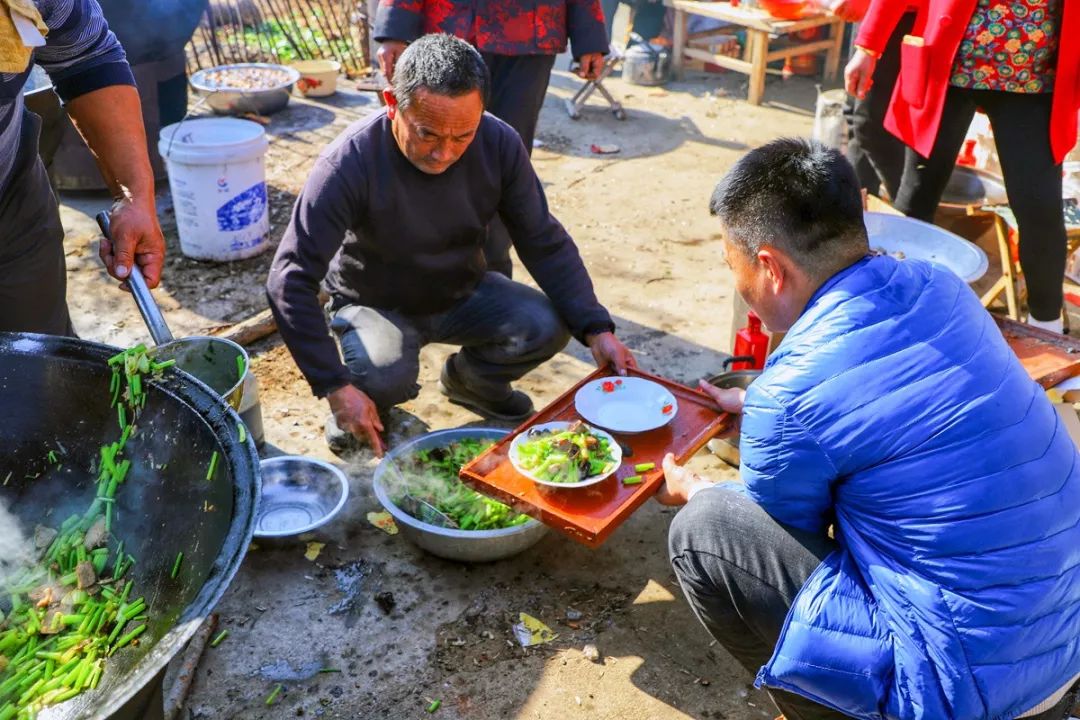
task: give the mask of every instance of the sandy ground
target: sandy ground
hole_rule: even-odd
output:
[[[768,718],[774,715],[765,695],[751,688],[751,678],[704,632],[682,598],[666,560],[666,530],[674,512],[649,502],[602,547],[592,551],[552,533],[528,552],[501,562],[473,567],[439,560],[365,522],[366,513],[379,508],[370,490],[373,461],[363,454],[346,464],[353,492],[345,513],[321,539],[328,543],[315,561],[305,560],[303,545],[254,548],[218,610],[231,637],[204,657],[184,718],[421,718],[432,699],[443,702],[436,718]],[[765,107],[749,107],[741,75],[695,76],[662,90],[607,83],[630,111],[624,123],[596,105],[575,123],[561,105],[579,81],[557,71],[542,115],[535,163],[555,213],[577,239],[602,299],[618,318],[619,333],[648,369],[688,383],[717,370],[729,344],[731,282],[721,259],[706,201],[717,179],[744,150],[781,135],[809,133],[815,92],[812,80],[770,81]],[[263,283],[272,252],[241,263],[214,264],[189,261],[179,252],[168,191],[161,191],[158,203],[171,250],[163,286],[156,294],[176,335],[193,334],[241,320],[264,308]],[[314,155],[346,125],[376,108],[373,96],[348,93],[323,104],[298,100],[272,120],[268,164],[274,236],[278,239]],[[71,302],[76,328],[84,337],[118,345],[148,340],[132,300],[107,280],[96,258],[96,232],[90,218],[101,198],[65,198]],[[276,335],[252,347],[267,433],[266,454],[297,453],[334,460],[321,437],[328,406],[312,396]],[[478,417],[443,402],[432,385],[448,347],[432,346],[423,353],[422,395],[395,414],[390,441],[428,430],[475,423]],[[542,407],[591,369],[582,348],[574,345],[520,384]],[[560,636],[551,644],[525,651],[514,643],[511,626],[521,611],[545,620]],[[705,453],[692,462],[717,477],[733,477],[730,470]],[[593,143],[619,145],[618,155],[593,155]],[[278,681],[285,691],[271,708],[263,700]],[[592,662],[581,653],[585,644],[596,644],[602,659]],[[375,603],[377,593],[392,593],[392,606]]]

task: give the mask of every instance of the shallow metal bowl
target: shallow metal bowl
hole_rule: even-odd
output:
[[[263,484],[259,501],[254,536],[265,538],[280,538],[293,536],[312,531],[328,523],[345,505],[350,490],[345,473],[329,463],[301,456],[280,456],[260,461]]]
[[[476,438],[497,440],[507,434],[506,430],[487,428],[460,428],[434,432],[418,437],[388,453],[376,469],[373,481],[373,488],[379,501],[395,520],[402,535],[419,547],[437,556],[452,560],[467,562],[486,562],[505,558],[519,553],[534,545],[547,533],[547,527],[533,518],[523,525],[495,530],[471,531],[443,528],[425,523],[413,517],[400,508],[391,500],[388,487],[395,472],[395,461],[420,450],[444,446],[455,441]]]
[[[268,63],[239,63],[219,66],[198,71],[191,76],[189,81],[192,87],[204,95],[207,103],[217,114],[240,115],[247,113],[254,113],[260,115],[269,115],[282,109],[288,104],[293,86],[300,77],[300,73],[292,67]],[[263,68],[285,72],[289,78],[286,82],[263,89],[223,89],[210,85],[206,79],[209,73],[218,71],[245,68]]]
[[[761,374],[762,370],[750,369],[723,372],[708,379],[708,383],[722,389],[727,388],[736,388],[747,389]],[[731,466],[739,467],[741,458],[739,448],[740,436],[737,432],[729,437],[710,440],[706,446],[712,453]]]
[[[985,252],[974,243],[942,228],[913,218],[876,212],[865,212],[864,219],[871,249],[879,248],[889,253],[902,252],[906,258],[928,261],[947,268],[967,283],[974,283],[988,271],[989,260]]]

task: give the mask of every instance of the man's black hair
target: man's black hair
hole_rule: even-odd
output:
[[[446,34],[428,34],[410,44],[400,56],[394,68],[393,91],[399,105],[404,109],[410,105],[417,91],[424,90],[441,95],[455,97],[479,90],[486,106],[489,86],[488,72],[479,52],[467,42]]]
[[[841,153],[818,142],[799,138],[784,138],[755,149],[746,154],[718,184],[710,201],[710,209],[724,224],[729,240],[753,258],[765,243],[788,253],[812,277],[825,279],[870,251],[864,222],[861,191],[854,170]]]

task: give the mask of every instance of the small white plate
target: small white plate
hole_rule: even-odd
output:
[[[622,454],[621,447],[611,435],[594,427],[588,426],[588,430],[596,436],[607,440],[613,460],[611,468],[605,473],[589,477],[583,481],[576,483],[559,483],[542,479],[534,475],[520,464],[518,457],[518,452],[520,445],[528,440],[529,429],[518,434],[511,443],[509,451],[509,459],[516,470],[525,477],[539,484],[555,488],[580,488],[594,485],[606,479],[616,472],[622,463]],[[575,423],[564,421],[558,421],[535,425],[529,430],[564,430]]]
[[[670,422],[678,412],[677,400],[668,389],[657,383],[637,377],[616,377],[600,378],[581,387],[575,395],[575,406],[579,414],[588,422],[618,433],[641,433],[659,428]]]

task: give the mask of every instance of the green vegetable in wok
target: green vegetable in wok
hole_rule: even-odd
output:
[[[149,373],[157,375],[172,363],[152,364],[143,345],[115,355],[107,362],[113,372],[109,390],[122,432],[118,441],[101,447],[97,464],[98,479],[94,498],[85,513],[72,515],[55,530],[41,527],[35,532],[35,544],[44,550],[36,564],[21,568],[0,584],[0,720],[31,720],[42,710],[97,687],[104,671],[105,659],[128,645],[136,644],[146,629],[147,602],[141,597],[132,598],[133,581],[123,579],[136,561],[111,535],[116,491],[127,479],[133,461],[123,457],[127,442],[135,432],[135,422],[146,400],[142,379]],[[173,567],[173,576],[179,569],[182,552]],[[50,450],[50,463],[59,460]]]
[[[548,430],[532,429],[527,432],[526,439],[517,446],[517,463],[536,477],[548,482],[574,484],[608,472],[615,466],[615,459],[608,439],[594,434],[586,424],[578,422],[563,430]]]
[[[478,439],[464,439],[445,446],[418,451],[396,462],[396,468],[401,477],[400,485],[391,489],[392,498],[399,507],[410,507],[404,500],[406,495],[427,503],[446,515],[462,530],[489,530],[521,525],[529,520],[528,516],[514,513],[508,506],[480,494],[463,484],[458,477],[460,468],[491,446],[491,442]]]

